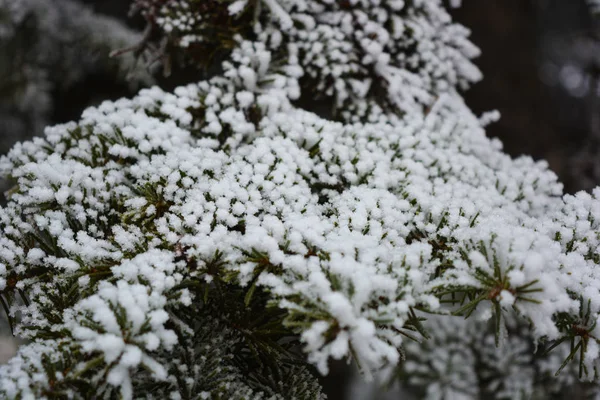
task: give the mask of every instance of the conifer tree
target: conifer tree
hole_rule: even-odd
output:
[[[7,365],[0,367],[0,395],[10,399],[133,399],[324,399],[317,376],[327,374],[331,359],[354,362],[365,377],[401,382],[420,396],[432,399],[483,398],[553,398],[577,389],[597,396],[600,300],[600,189],[567,196],[546,163],[505,155],[500,142],[486,137],[484,127],[498,117],[495,113],[474,116],[459,94],[482,77],[472,60],[480,51],[470,42],[468,29],[452,21],[443,0],[136,0],[133,7],[147,19],[149,32],[137,49],[158,38],[161,59],[183,59],[212,77],[166,92],[154,86],[134,96],[86,109],[78,121],[46,128],[44,137],[16,145],[0,162],[0,171],[13,182],[6,206],[0,208],[0,299],[16,335],[29,341]]]

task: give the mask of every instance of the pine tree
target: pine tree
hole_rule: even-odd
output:
[[[471,60],[480,52],[468,39],[469,30],[453,22],[442,0],[137,0],[133,7],[148,20],[148,34],[135,49],[144,49],[157,37],[161,59],[183,59],[213,77],[166,92],[156,87],[143,90],[133,99],[122,99],[85,110],[79,121],[46,128],[45,137],[16,145],[0,162],[0,171],[13,181],[6,206],[0,209],[0,299],[16,335],[29,341],[7,365],[0,368],[0,393],[7,398],[324,399],[317,376],[327,374],[331,359],[354,361],[366,379],[378,378],[400,383],[426,398],[552,398],[576,389],[595,396],[600,349],[597,322],[600,312],[600,189],[567,196],[546,163],[504,155],[500,141],[487,138],[483,127],[497,118],[495,112],[475,117],[459,94],[482,76]]]

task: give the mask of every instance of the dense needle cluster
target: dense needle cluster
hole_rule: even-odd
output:
[[[600,191],[563,197],[562,186],[544,162],[503,155],[500,142],[485,137],[484,126],[498,117],[492,113],[476,118],[456,91],[481,77],[469,59],[477,54],[466,29],[452,22],[441,0],[334,0],[140,1],[135,5],[176,44],[186,49],[198,42],[219,46],[212,17],[223,19],[230,34],[218,51],[228,55],[214,78],[165,92],[157,87],[140,91],[139,95],[87,109],[79,121],[46,128],[45,137],[17,145],[0,161],[0,170],[14,181],[7,205],[0,209],[0,285],[2,304],[11,316],[16,334],[30,341],[9,364],[0,368],[0,393],[7,398],[190,398],[323,398],[316,374],[327,374],[329,359],[352,359],[368,379],[386,372],[431,398],[526,398],[533,393],[557,394],[582,380],[594,381],[600,356],[598,319],[600,311],[599,243]],[[295,104],[302,97],[328,99],[335,115],[327,119]]]

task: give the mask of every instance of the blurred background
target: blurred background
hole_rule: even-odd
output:
[[[497,108],[503,116],[499,122],[489,127],[488,133],[501,139],[510,155],[530,154],[537,159],[546,159],[564,183],[566,191],[589,190],[600,184],[600,16],[595,15],[593,7],[583,0],[463,0],[463,6],[455,11],[455,19],[472,29],[472,39],[482,50],[482,56],[476,61],[484,75],[484,79],[465,94],[467,102],[476,113]]]
[[[498,109],[502,119],[488,128],[489,135],[501,138],[510,155],[528,154],[537,159],[546,159],[564,183],[566,192],[591,189],[600,183],[600,18],[586,0],[462,0],[463,6],[453,11],[455,19],[472,29],[472,40],[484,51],[477,62],[486,78],[466,93],[466,100],[476,113]],[[112,50],[133,46],[141,40],[144,22],[140,17],[128,18],[129,0],[0,0],[0,154],[5,154],[15,143],[43,133],[44,126],[76,119],[84,108],[108,99],[134,95],[140,88],[156,84],[168,89],[180,83],[203,79],[196,73],[177,69],[167,78],[158,70],[151,70],[136,62],[131,52],[115,58],[107,57]],[[370,386],[353,382],[349,368],[341,363],[324,382],[331,399],[398,399],[398,393],[382,393]],[[0,363],[10,357],[16,348],[7,326],[0,326],[5,338],[0,338]]]

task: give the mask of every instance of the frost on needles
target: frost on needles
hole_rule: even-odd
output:
[[[46,128],[45,137],[16,145],[0,163],[0,170],[15,183],[0,214],[0,284],[2,305],[10,315],[15,334],[29,341],[0,372],[0,396],[11,399],[69,398],[226,399],[324,399],[316,376],[327,373],[329,359],[347,359],[355,362],[366,377],[396,378],[426,398],[549,398],[578,386],[595,395],[599,360],[600,264],[600,191],[562,196],[562,186],[544,162],[505,156],[498,141],[485,137],[484,126],[497,115],[474,116],[458,92],[482,77],[470,60],[478,54],[465,28],[452,22],[442,0],[202,0],[138,0],[135,5],[189,61],[222,64],[212,79],[177,88],[170,94],[156,87],[85,111],[79,121]],[[310,111],[314,99],[330,108],[320,116]]]

